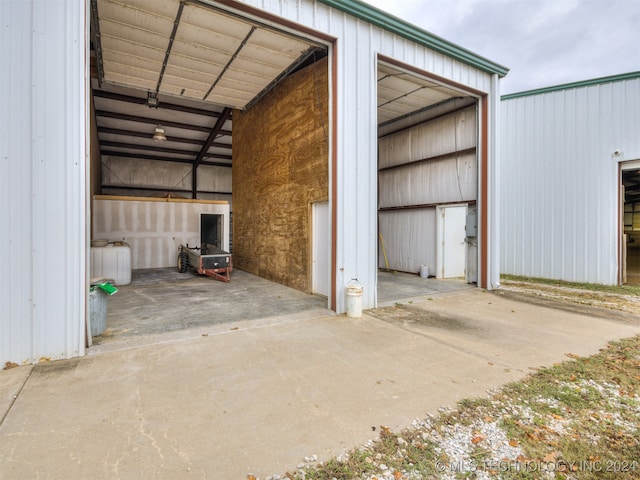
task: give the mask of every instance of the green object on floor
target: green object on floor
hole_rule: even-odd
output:
[[[95,288],[99,288],[109,295],[113,295],[114,294],[118,291],[117,287],[116,287],[110,283],[106,282],[104,283],[97,284],[91,286],[91,291],[95,291]]]

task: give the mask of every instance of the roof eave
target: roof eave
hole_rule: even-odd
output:
[[[341,11],[403,37],[467,64],[487,73],[494,74],[503,77],[507,75],[509,69],[428,32],[406,21],[387,13],[359,0],[318,0],[319,2]]]
[[[516,98],[541,94],[571,89],[591,86],[633,79],[640,78],[640,71],[626,73],[603,77],[547,87],[508,94],[501,96],[501,100],[508,100]]]

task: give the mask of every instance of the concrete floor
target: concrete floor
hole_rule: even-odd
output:
[[[182,330],[205,329],[226,323],[302,314],[329,315],[326,298],[305,293],[261,278],[237,269],[232,272],[232,282],[226,283],[190,271],[181,274],[174,268],[133,270],[131,285],[121,286],[116,294],[108,298],[107,309],[107,329],[104,334],[93,338],[94,345],[105,347],[112,344],[126,345],[152,343],[160,338],[169,339],[183,336]]]
[[[317,455],[321,461],[344,452],[376,435],[371,428],[384,425],[396,430],[463,398],[486,395],[486,390],[520,378],[538,367],[569,359],[566,354],[587,355],[595,353],[610,340],[640,334],[640,322],[636,315],[613,319],[589,316],[587,309],[577,313],[529,303],[475,288],[432,294],[406,303],[364,312],[363,318],[349,318],[343,315],[283,317],[209,325],[206,335],[183,329],[184,337],[148,345],[92,354],[84,358],[25,366],[0,372],[0,477],[10,479],[145,479],[166,478],[242,480],[250,473],[260,478],[293,470],[306,456]]]
[[[405,300],[433,294],[449,292],[472,288],[476,288],[476,285],[468,284],[463,279],[448,279],[422,278],[418,275],[401,272],[378,271],[378,306],[385,306],[393,304],[396,300]]]
[[[280,317],[292,319],[323,315],[331,315],[326,298],[305,293],[261,278],[237,269],[232,272],[232,281],[227,284],[191,271],[181,274],[174,268],[133,270],[131,285],[119,286],[119,291],[107,299],[107,328],[104,334],[93,338],[93,349],[100,352],[181,338],[192,335],[194,330],[205,334],[211,327],[232,322],[261,320],[269,323],[271,319]],[[392,305],[396,301],[422,296],[474,287],[461,280],[446,280],[424,279],[414,274],[380,271],[378,277],[378,306]]]

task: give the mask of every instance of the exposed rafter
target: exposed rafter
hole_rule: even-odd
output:
[[[96,110],[95,114],[98,117],[114,118],[120,120],[157,125],[160,123],[164,126],[182,129],[209,133],[211,129],[209,127],[165,120],[160,120],[156,118],[139,116],[101,110]],[[231,130],[221,130],[219,135],[231,135]]]
[[[115,151],[103,151],[100,153],[104,156],[109,156],[127,158],[143,159],[169,162],[193,164],[193,159],[181,159],[173,157],[166,157],[154,155],[150,155]],[[232,167],[231,163],[213,162],[204,159],[200,164],[203,165],[227,167]],[[217,158],[227,160],[231,160],[230,156],[212,154],[208,154],[207,158]]]
[[[187,113],[217,118],[220,114],[216,112],[199,108],[164,102],[159,102],[159,109],[164,110],[170,110],[179,111]],[[107,91],[95,90],[93,92],[93,96],[97,98],[101,98],[142,105],[147,105],[147,98],[136,97]]]
[[[199,164],[203,163],[205,156],[209,158],[212,156],[206,153],[215,139],[220,133],[222,127],[230,116],[232,111],[231,108],[225,107],[222,112],[216,123],[209,134],[207,139],[197,156],[193,164],[192,175],[192,197],[193,199],[197,198],[197,168]]]
[[[98,127],[98,133],[112,134],[115,135],[149,139],[149,132],[143,132],[120,129],[105,127]],[[205,140],[194,139],[171,136],[171,142],[190,144],[200,146],[205,144]],[[212,148],[229,149],[233,148],[231,144],[217,142],[213,142],[210,146]],[[101,141],[101,145],[106,142]]]

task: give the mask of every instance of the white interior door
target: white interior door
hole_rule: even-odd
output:
[[[314,293],[328,297],[329,293],[330,277],[329,273],[330,255],[330,235],[329,206],[328,202],[312,203],[312,291]]]
[[[448,206],[438,207],[438,262],[436,278],[451,278],[464,277],[466,273],[466,232],[465,232],[467,209],[467,205],[457,205],[453,206]]]

